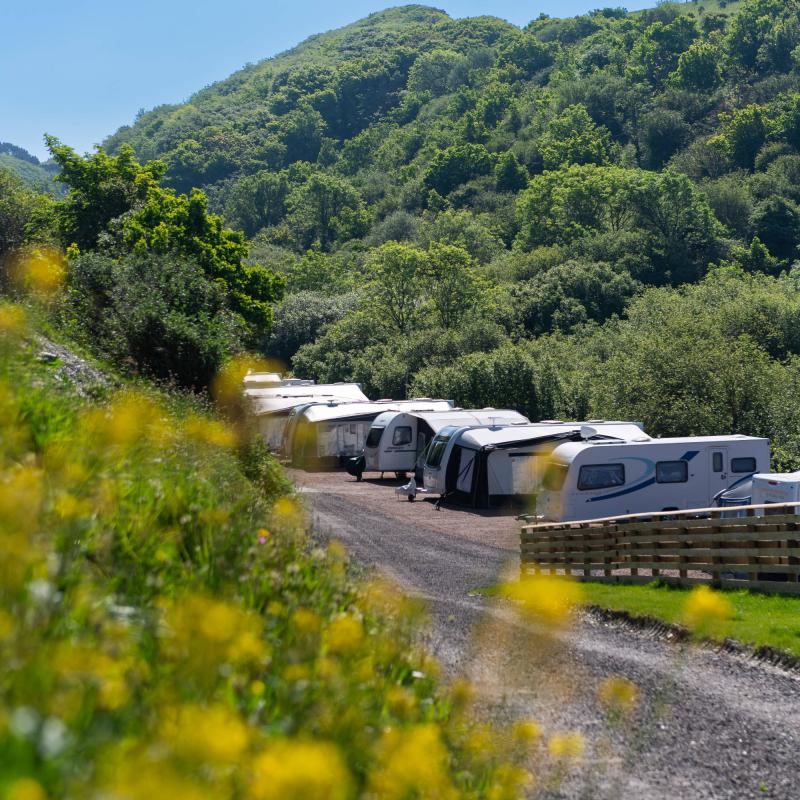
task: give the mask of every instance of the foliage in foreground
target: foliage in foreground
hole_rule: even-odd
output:
[[[271,505],[264,497],[282,490],[274,469],[261,458],[248,459],[249,474],[267,476],[267,487],[251,483],[241,471],[239,431],[204,415],[166,406],[152,395],[127,391],[87,405],[33,356],[22,309],[5,303],[0,310],[0,654],[4,667],[0,687],[0,794],[11,797],[81,796],[139,800],[163,798],[342,799],[365,795],[392,798],[515,797],[527,777],[507,759],[521,754],[511,738],[466,724],[466,691],[441,689],[434,665],[416,645],[417,612],[391,587],[380,584],[357,588],[348,577],[345,556],[339,546],[313,547],[297,502],[286,495]]]

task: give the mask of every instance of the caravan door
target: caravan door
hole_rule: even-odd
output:
[[[713,499],[721,492],[727,489],[729,485],[729,456],[727,447],[714,447],[709,452],[709,497]]]

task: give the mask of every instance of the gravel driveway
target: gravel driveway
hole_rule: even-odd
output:
[[[552,638],[521,622],[510,605],[471,594],[473,588],[495,584],[504,573],[514,575],[518,569],[517,524],[511,516],[483,515],[449,508],[437,513],[430,502],[396,502],[390,483],[358,483],[342,473],[293,474],[305,495],[318,532],[342,540],[358,562],[385,572],[403,585],[408,593],[426,599],[431,621],[428,644],[450,674],[466,676],[476,687],[481,708],[500,721],[519,718],[538,720],[547,732],[578,730],[587,738],[588,750],[582,766],[559,785],[545,791],[546,797],[725,798],[800,798],[800,680],[797,675],[723,652],[673,643],[655,635],[585,617],[568,633]],[[604,716],[595,696],[600,681],[612,674],[624,676],[641,688],[641,703],[634,719],[614,725]]]

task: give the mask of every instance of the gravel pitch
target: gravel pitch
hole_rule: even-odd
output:
[[[800,798],[800,678],[796,674],[719,651],[686,645],[587,616],[567,633],[553,636],[521,622],[509,604],[472,594],[475,588],[494,584],[518,571],[518,524],[511,515],[481,514],[450,508],[437,512],[429,501],[395,501],[393,481],[359,483],[343,473],[294,473],[319,534],[342,540],[357,562],[395,578],[409,594],[425,599],[429,610],[428,644],[450,675],[467,677],[477,689],[479,713],[489,713],[495,720],[536,719],[549,732],[578,730],[589,743],[582,767],[545,792],[546,797],[615,798]],[[640,687],[640,707],[630,720],[611,722],[602,711],[595,695],[600,682],[610,675],[622,675]]]

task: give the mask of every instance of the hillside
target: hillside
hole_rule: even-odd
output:
[[[641,13],[609,8],[566,20],[540,16],[521,29],[491,16],[460,20],[421,5],[391,9],[305,42],[200,91],[185,104],[156,108],[108,139],[106,151],[84,159],[52,139],[49,145],[71,191],[49,211],[20,190],[13,249],[35,228],[70,251],[68,319],[76,336],[119,363],[195,389],[206,387],[226,358],[246,347],[319,381],[356,380],[377,397],[448,396],[464,407],[509,406],[533,418],[619,418],[640,420],[656,436],[740,432],[770,437],[777,467],[800,467],[800,268],[800,26],[797,1],[745,0],[738,3],[668,3]],[[40,210],[26,223],[27,207]]]
[[[53,179],[58,169],[51,163],[43,164],[35,157],[22,148],[6,142],[0,142],[0,169],[5,169],[13,173],[23,181],[29,187],[53,194],[61,192],[61,188]]]

